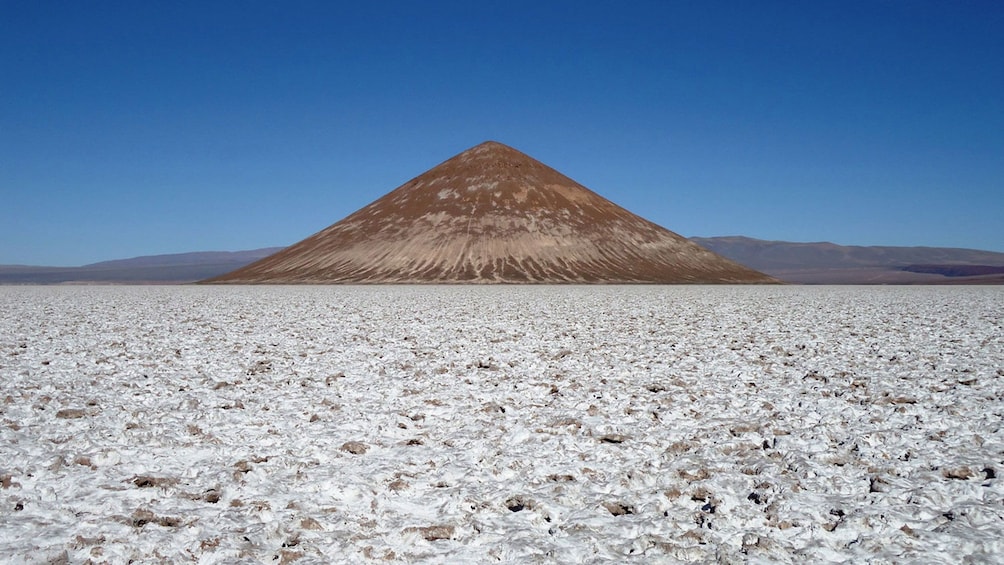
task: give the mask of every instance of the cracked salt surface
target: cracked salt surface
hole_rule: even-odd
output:
[[[321,562],[670,562],[698,560],[732,562],[993,562],[1004,556],[1004,289],[962,287],[381,287],[0,287],[0,559],[8,562],[83,561]]]

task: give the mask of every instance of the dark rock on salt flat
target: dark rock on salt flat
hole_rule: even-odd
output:
[[[356,455],[360,455],[364,454],[368,451],[369,447],[365,444],[361,442],[355,441],[351,441],[344,443],[341,447],[342,450],[350,453]]]
[[[455,527],[451,525],[435,525],[424,527],[408,527],[403,530],[404,534],[412,533],[416,533],[428,541],[447,540],[452,538],[455,534]]]

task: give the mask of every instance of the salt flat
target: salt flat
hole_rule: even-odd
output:
[[[0,560],[8,562],[84,561],[325,563],[330,562],[748,562],[1000,562],[1004,544],[1004,287],[385,287],[0,287]]]

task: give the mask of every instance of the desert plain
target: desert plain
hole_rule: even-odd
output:
[[[1004,287],[566,286],[103,287],[0,287],[0,560],[5,562],[414,563],[936,562],[1000,562],[1004,544]]]

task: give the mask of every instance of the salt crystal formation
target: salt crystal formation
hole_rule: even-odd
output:
[[[349,286],[345,287],[0,287],[0,562],[318,562],[562,563],[615,562],[995,562],[1004,552],[1004,287],[878,287]]]

